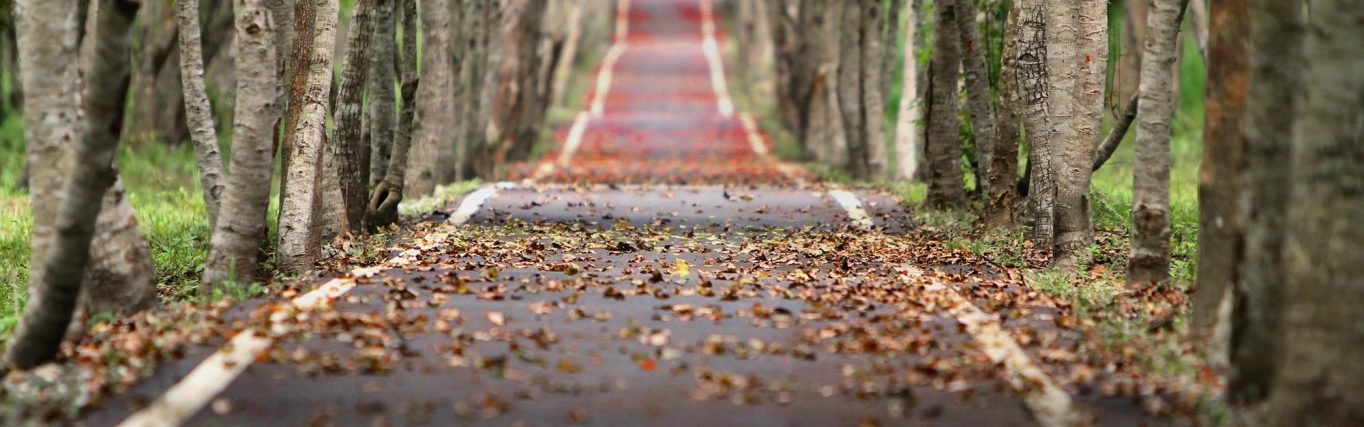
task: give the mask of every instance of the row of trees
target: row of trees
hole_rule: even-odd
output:
[[[145,307],[155,301],[155,279],[148,248],[114,169],[113,158],[119,140],[152,129],[167,141],[189,138],[195,149],[211,235],[201,289],[206,294],[225,283],[259,281],[261,254],[273,252],[279,273],[294,274],[309,270],[319,258],[322,244],[338,236],[356,236],[397,221],[397,207],[405,196],[428,194],[440,184],[492,174],[497,163],[527,159],[550,104],[555,103],[581,44],[599,43],[607,37],[599,20],[610,19],[609,3],[583,0],[356,0],[346,17],[335,0],[146,1],[126,0],[19,0],[14,5],[16,54],[25,101],[25,133],[31,202],[35,219],[30,266],[30,297],[6,356],[9,367],[28,368],[52,359],[78,305],[97,312]],[[281,170],[278,218],[267,218],[277,154]],[[231,117],[230,142],[221,142],[215,117]],[[267,242],[268,221],[277,221],[278,241]],[[230,145],[230,159],[223,159],[220,144]]]
[[[1135,128],[1131,241],[1126,280],[1137,286],[1168,281],[1170,265],[1170,148],[1174,70],[1179,33],[1187,10],[1194,13],[1192,36],[1207,58],[1206,131],[1200,189],[1200,255],[1194,319],[1200,329],[1213,325],[1220,304],[1232,304],[1231,380],[1229,394],[1233,403],[1264,409],[1268,425],[1355,425],[1364,421],[1364,362],[1364,330],[1356,318],[1364,298],[1364,253],[1354,248],[1364,237],[1364,104],[1364,4],[1344,0],[1217,0],[1209,2],[1209,26],[1203,27],[1201,0],[1191,9],[1188,0],[1124,0],[1128,46],[1139,46],[1139,85],[1101,138],[1105,99],[1124,91],[1123,79],[1108,70],[1109,26],[1106,2],[1070,0],[1014,0],[1003,23],[980,19],[982,6],[993,12],[999,4],[978,5],[969,0],[933,0],[931,40],[924,40],[924,1],[739,0],[742,12],[738,40],[751,49],[772,43],[774,86],[782,119],[798,138],[804,158],[839,166],[857,178],[921,179],[928,184],[928,205],[944,209],[968,206],[963,169],[975,172],[985,225],[1030,224],[1032,241],[1051,251],[1054,265],[1073,269],[1077,251],[1093,243],[1089,193],[1091,176],[1112,154],[1130,128]],[[881,118],[898,10],[905,7],[903,96],[893,142],[886,142]],[[992,62],[980,27],[1003,32],[997,62]],[[894,171],[887,170],[886,147],[893,144],[898,163]],[[929,50],[927,70],[918,66],[917,52]],[[1020,146],[1027,147],[1022,177],[1018,163]],[[969,121],[969,132],[959,132],[962,117]]]

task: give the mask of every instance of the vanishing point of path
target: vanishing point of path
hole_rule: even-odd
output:
[[[81,422],[90,425],[168,426],[179,425],[589,425],[748,426],[1164,424],[1143,414],[1135,400],[1086,392],[1095,375],[1077,377],[1065,355],[1052,349],[1078,340],[1047,299],[990,269],[925,250],[905,234],[913,228],[903,204],[887,193],[822,185],[801,167],[776,160],[754,119],[730,101],[711,0],[619,0],[614,40],[597,70],[583,110],[572,123],[554,130],[558,146],[540,162],[521,166],[512,181],[481,187],[413,229],[409,238],[386,253],[387,261],[321,281],[296,283],[267,301],[248,301],[227,312],[217,341],[189,349],[136,386],[103,402]]]

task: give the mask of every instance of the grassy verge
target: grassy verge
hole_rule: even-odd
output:
[[[210,232],[198,182],[192,147],[187,144],[175,146],[149,142],[132,142],[121,147],[118,156],[119,173],[124,180],[141,229],[150,243],[159,287],[163,296],[175,299],[187,296],[197,287]],[[11,115],[0,126],[0,210],[4,219],[0,221],[0,335],[5,335],[11,330],[26,299],[29,245],[32,223],[27,191],[17,185],[23,168],[24,148],[21,116]]]
[[[1202,147],[1202,104],[1204,65],[1192,40],[1185,40],[1171,147],[1172,280],[1165,286],[1149,289],[1129,289],[1125,283],[1125,263],[1129,251],[1132,197],[1132,130],[1121,147],[1092,180],[1092,203],[1097,240],[1082,257],[1083,267],[1079,272],[1062,272],[1026,258],[1032,248],[1025,226],[985,230],[976,224],[978,204],[971,209],[956,211],[931,210],[922,205],[926,191],[924,184],[886,180],[856,181],[837,168],[812,162],[803,165],[828,181],[884,188],[895,193],[914,210],[919,231],[943,240],[951,248],[969,251],[1002,267],[1021,269],[1029,286],[1058,300],[1086,322],[1086,329],[1098,345],[1097,353],[1112,354],[1143,367],[1145,371],[1183,381],[1193,377],[1203,359],[1188,339],[1186,319],[1189,309],[1188,291],[1193,288],[1197,267],[1198,208],[1197,189]],[[760,117],[760,125],[773,141],[775,154],[790,161],[799,158],[797,142],[776,116],[775,97],[765,93],[743,73],[733,73],[736,105]],[[901,85],[895,81],[886,101],[888,131],[894,125]],[[732,62],[738,53],[732,48],[726,52]]]

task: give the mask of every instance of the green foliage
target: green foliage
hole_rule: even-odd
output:
[[[170,146],[149,141],[136,141],[120,147],[118,158],[119,172],[125,183],[141,229],[150,244],[160,292],[174,299],[182,299],[194,295],[201,273],[210,235],[206,214],[198,184],[197,170],[192,147],[186,144]],[[0,212],[4,219],[0,221],[0,333],[10,331],[26,298],[29,245],[32,223],[26,189],[16,186],[23,167],[24,149],[21,116],[11,115],[0,126]]]

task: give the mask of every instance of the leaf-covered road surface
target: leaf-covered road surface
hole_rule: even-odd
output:
[[[540,163],[523,165],[514,183],[491,184],[456,201],[386,253],[387,261],[326,280],[296,282],[263,301],[248,301],[224,312],[214,336],[159,367],[150,377],[103,401],[80,422],[91,425],[677,425],[767,425],[780,426],[1165,424],[1169,420],[1149,414],[1151,393],[1121,367],[1099,365],[1078,353],[1084,339],[1064,307],[1023,285],[1019,275],[915,237],[907,208],[890,194],[873,189],[841,190],[769,155],[768,142],[749,116],[730,102],[710,1],[621,0],[614,42],[596,73],[585,111],[555,133],[560,144]]]

